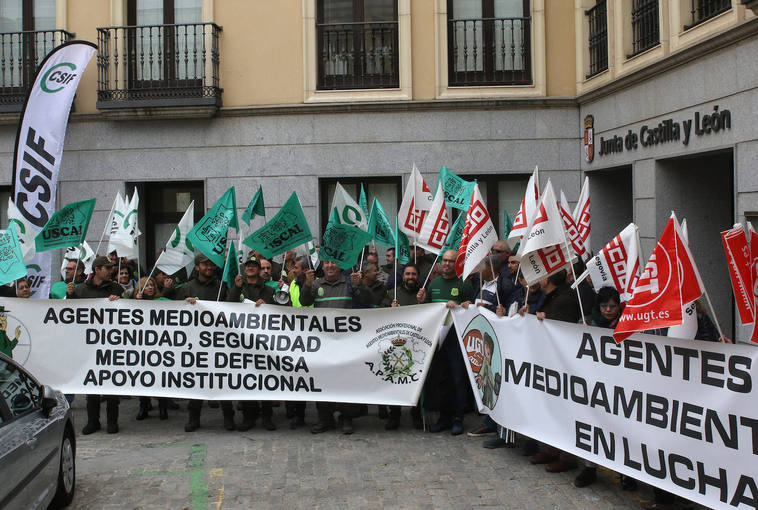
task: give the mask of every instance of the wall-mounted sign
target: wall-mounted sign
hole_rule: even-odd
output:
[[[719,105],[714,105],[712,113],[705,113],[695,112],[693,119],[685,119],[680,122],[670,119],[666,119],[653,126],[645,124],[640,127],[639,132],[635,132],[629,129],[626,134],[620,135],[615,134],[610,138],[600,137],[598,156],[604,156],[638,149],[639,147],[646,148],[666,143],[680,142],[687,147],[692,135],[703,136],[731,129],[731,112],[727,109],[719,111]],[[594,146],[593,142],[594,120],[593,115],[587,115],[584,122],[584,153],[586,162],[592,162],[594,158]]]

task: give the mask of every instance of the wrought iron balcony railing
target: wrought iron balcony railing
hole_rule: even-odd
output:
[[[320,23],[316,25],[318,45],[318,90],[366,89],[379,88],[399,88],[398,59],[398,21],[386,22],[366,22]]]
[[[631,16],[633,41],[632,39],[632,52],[628,58],[643,52],[659,44],[660,40],[659,33],[659,4],[658,0],[633,0]]]
[[[212,22],[183,24],[106,27],[98,29],[98,53],[97,57],[98,83],[97,109],[118,109],[144,107],[179,106],[221,106],[221,90],[219,79],[219,33],[222,28]]]
[[[46,55],[57,46],[73,38],[74,34],[61,30],[49,30],[45,31],[29,31],[0,33],[0,112],[21,112],[29,88],[32,86],[36,70]]]
[[[693,27],[730,9],[731,7],[732,0],[691,0],[691,22],[683,27],[686,30]]]
[[[590,78],[608,69],[607,21],[607,11],[606,0],[597,0],[596,5],[585,11],[589,22],[589,36],[588,40],[589,58],[589,71],[585,78]]]
[[[448,20],[448,86],[482,86],[531,84],[530,17],[505,18],[453,19]]]

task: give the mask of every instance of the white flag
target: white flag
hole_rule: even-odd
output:
[[[520,269],[527,283],[531,285],[554,273],[559,271],[570,261],[571,257],[567,250],[567,243],[562,220],[550,180],[547,184],[538,204],[534,218],[531,220],[527,231],[523,238],[517,255],[520,259]]]
[[[640,248],[638,243],[637,226],[631,223],[616,236],[595,256],[587,262],[587,271],[581,276],[576,279],[578,283],[588,274],[591,278],[591,282],[595,290],[608,286],[613,287],[619,292],[622,302],[628,301],[631,297],[644,265]]]
[[[125,257],[130,259],[137,258],[138,254],[137,247],[137,238],[141,233],[138,228],[138,214],[139,198],[136,188],[128,205],[120,210],[114,209],[113,218],[117,220],[116,231],[111,233],[109,241],[109,253],[115,250],[119,257]]]
[[[579,232],[582,241],[588,253],[591,253],[590,234],[590,207],[589,186],[588,177],[585,177],[585,180],[583,184],[577,204],[572,216]]]
[[[477,184],[474,189],[469,207],[456,262],[456,274],[464,279],[474,270],[481,260],[485,258],[492,247],[497,242],[498,237],[485,203],[482,197]]]
[[[573,219],[565,195],[561,189],[560,196],[559,211],[562,218],[566,234],[576,255],[580,257],[585,261],[589,258],[589,254],[581,238],[581,236]]]
[[[164,251],[159,257],[154,266],[169,275],[171,275],[186,267],[188,276],[194,267],[194,260],[195,256],[193,247],[187,239],[187,235],[194,225],[194,201],[192,201],[180,221],[176,227],[174,232],[167,243]]]
[[[398,228],[404,233],[412,239],[416,239],[431,205],[433,198],[430,191],[414,163],[407,185],[404,192],[403,197],[398,213]]]
[[[30,261],[36,255],[35,238],[36,233],[33,225],[27,221],[15,205],[9,196],[8,211],[9,227],[15,225],[18,238],[24,262]]]
[[[63,279],[66,280],[65,267],[69,261],[74,261],[83,266],[84,270],[84,274],[92,274],[92,265],[96,254],[86,241],[77,247],[68,247],[63,258],[60,272]]]
[[[509,240],[514,238],[518,239],[523,237],[526,233],[530,222],[535,215],[536,207],[539,197],[539,187],[538,168],[536,165],[533,173],[528,182],[524,197],[521,204],[519,211],[514,219],[514,223],[508,236]]]
[[[331,209],[332,211],[336,210],[339,221],[344,224],[355,226],[367,232],[368,224],[368,219],[360,206],[347,192],[338,182],[336,186]]]
[[[450,223],[447,211],[442,183],[440,181],[430,209],[422,225],[418,236],[417,245],[421,247],[428,252],[438,254],[444,245],[450,229]]]
[[[114,205],[109,218],[109,225],[107,229],[108,238],[118,232],[122,223],[128,207],[128,204],[118,191],[114,201]],[[114,251],[109,247],[108,253]]]

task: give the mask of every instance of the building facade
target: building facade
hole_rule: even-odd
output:
[[[298,193],[314,232],[323,232],[334,185],[339,181],[355,194],[362,182],[370,199],[377,197],[390,215],[396,212],[409,171],[415,162],[431,187],[442,164],[465,178],[476,178],[500,227],[505,211],[514,216],[529,175],[537,164],[543,186],[549,177],[574,202],[586,174],[592,189],[593,249],[598,249],[630,221],[638,223],[647,257],[672,208],[689,221],[690,241],[722,324],[732,334],[733,312],[718,232],[758,212],[757,128],[751,120],[756,109],[758,22],[751,3],[740,0],[232,0],[15,0],[0,4],[0,156],[8,163],[0,177],[1,192],[9,195],[15,132],[24,92],[42,55],[62,40],[83,39],[97,43],[98,51],[81,81],[68,130],[59,183],[58,204],[93,196],[99,199],[88,237],[97,242],[116,192],[140,190],[144,259],[151,263],[191,199],[199,217],[231,184],[236,186],[240,210],[262,184],[268,213],[274,214],[294,189]],[[593,157],[587,159],[583,140],[588,123],[593,131]]]

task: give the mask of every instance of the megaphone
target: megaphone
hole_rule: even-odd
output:
[[[278,304],[282,305],[286,305],[290,301],[289,290],[289,286],[286,284],[282,284],[282,287],[275,293],[274,297],[274,301]]]

